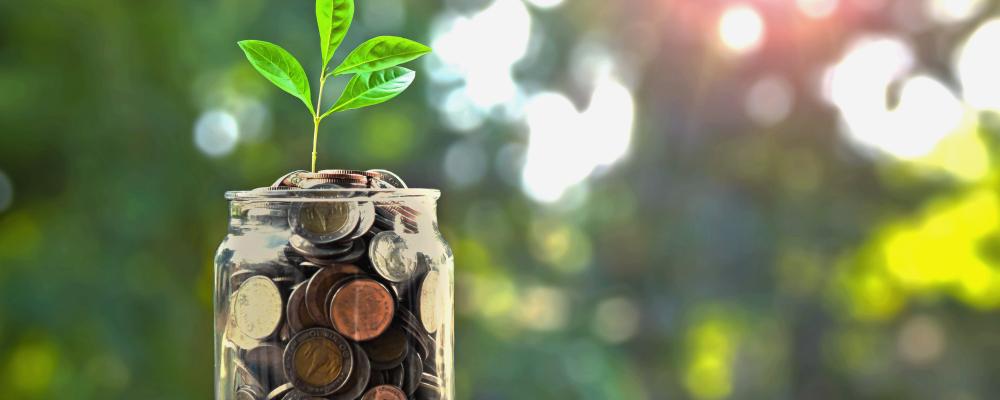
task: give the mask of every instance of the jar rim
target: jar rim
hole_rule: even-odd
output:
[[[373,201],[419,199],[436,200],[440,198],[440,189],[410,188],[370,189],[341,188],[333,189],[328,188],[320,189],[285,188],[258,188],[258,189],[239,191],[225,191],[225,199],[233,201],[276,201],[299,202],[334,201],[348,201],[369,200]]]

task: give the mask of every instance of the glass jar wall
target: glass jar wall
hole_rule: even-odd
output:
[[[436,224],[437,191],[417,189],[262,189],[253,191],[226,193],[230,203],[230,231],[217,252],[215,265],[215,304],[216,400],[323,399],[344,400],[363,399],[453,399],[453,257]]]

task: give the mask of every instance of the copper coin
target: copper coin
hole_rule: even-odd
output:
[[[284,362],[286,375],[295,388],[307,394],[318,396],[325,396],[333,393],[342,388],[351,374],[354,366],[354,360],[350,344],[342,337],[332,330],[321,328],[313,328],[302,331],[291,339],[284,353]]]
[[[363,273],[358,267],[347,264],[340,264],[323,268],[312,277],[306,285],[305,299],[306,309],[313,321],[324,326],[329,326],[329,321],[328,310],[326,306],[327,293],[341,280],[352,275]]]
[[[385,370],[394,368],[400,365],[406,357],[409,350],[409,341],[406,333],[398,323],[393,324],[380,335],[376,338],[362,344],[372,362],[373,368],[380,370]]]
[[[264,276],[255,276],[244,281],[236,292],[232,311],[235,319],[235,326],[247,337],[255,339],[264,339],[276,332],[282,319],[283,300],[279,288],[268,278]]]
[[[333,327],[344,336],[356,341],[364,341],[372,339],[383,333],[392,322],[395,311],[395,301],[392,295],[386,287],[371,279],[363,278],[349,281],[339,288],[331,299],[329,314]]]
[[[356,227],[360,217],[355,203],[347,201],[337,201],[333,202],[320,202],[296,205],[289,213],[289,224],[297,234],[314,243],[330,243],[341,239],[352,233]]]
[[[306,290],[306,283],[304,282],[296,286],[289,297],[286,313],[286,317],[287,325],[293,334],[305,329],[320,326],[311,316],[306,308],[305,296]]]
[[[390,385],[381,385],[372,388],[365,394],[362,400],[407,400],[407,396],[400,388]]]
[[[353,346],[355,359],[355,367],[351,376],[343,387],[337,392],[327,397],[328,400],[354,400],[360,397],[364,392],[370,379],[371,371],[368,357],[360,346],[356,342]]]

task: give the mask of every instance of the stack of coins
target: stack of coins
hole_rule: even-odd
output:
[[[228,277],[232,290],[224,335],[228,347],[236,351],[233,398],[244,400],[325,399],[334,400],[427,400],[443,398],[443,380],[437,371],[438,350],[437,331],[442,321],[449,282],[445,271],[438,270],[429,257],[412,246],[417,230],[418,211],[396,201],[374,201],[370,194],[354,196],[297,202],[285,207],[285,220],[278,221],[290,231],[280,262],[271,263],[276,267],[235,268]],[[343,189],[372,190],[406,188],[401,178],[388,171],[327,170],[316,173],[297,171],[280,178],[269,190],[310,189]],[[251,214],[273,219],[282,213],[266,211]]]

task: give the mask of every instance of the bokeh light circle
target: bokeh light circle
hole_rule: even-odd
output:
[[[196,122],[194,132],[194,138],[197,148],[203,153],[211,157],[220,157],[231,153],[235,147],[239,137],[238,123],[233,115],[227,112],[218,110],[212,110],[204,113]]]
[[[734,5],[726,9],[720,17],[718,28],[718,34],[723,45],[732,52],[739,54],[747,53],[756,50],[762,43],[765,33],[765,25],[763,19],[757,10],[748,5]]]
[[[772,75],[760,79],[751,86],[746,95],[744,103],[744,108],[749,118],[759,125],[764,126],[772,126],[786,119],[792,109],[795,97],[794,89],[788,80],[776,75]]]
[[[839,1],[837,0],[796,0],[796,3],[800,11],[804,14],[809,17],[818,19],[827,17],[833,14],[837,9]]]
[[[933,20],[943,23],[952,23],[964,21],[976,16],[983,11],[988,4],[986,0],[926,0],[926,12]]]
[[[444,169],[445,175],[449,182],[455,187],[466,187],[477,183],[482,180],[487,170],[487,163],[488,157],[480,144],[472,140],[464,140],[451,145],[446,152],[444,159]]]

